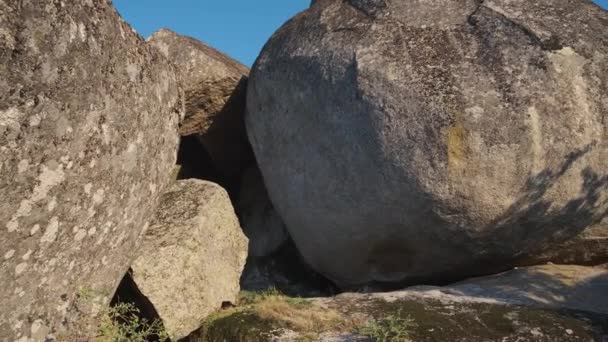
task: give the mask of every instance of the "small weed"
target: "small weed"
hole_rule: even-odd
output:
[[[131,304],[127,303],[120,303],[115,306],[111,307],[103,317],[99,329],[96,341],[103,342],[127,342],[168,341],[169,338],[160,321],[149,322],[145,319],[140,318],[139,310]]]
[[[389,315],[381,319],[368,321],[366,324],[361,327],[357,328],[357,332],[362,335],[372,338],[375,342],[410,342],[408,330],[415,325],[409,317],[403,319],[399,310],[396,315]]]
[[[83,301],[88,301],[92,300],[95,296],[99,295],[99,292],[94,290],[94,289],[87,287],[81,287],[78,289],[77,296],[78,300]]]
[[[239,293],[239,297],[237,302],[239,306],[252,305],[260,302],[269,297],[278,296],[283,296],[283,294],[275,288],[271,288],[266,290],[260,291],[242,291]]]

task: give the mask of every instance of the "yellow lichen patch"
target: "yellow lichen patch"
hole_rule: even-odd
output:
[[[448,129],[447,134],[447,145],[448,161],[448,165],[450,169],[459,168],[464,161],[466,154],[466,131],[463,125],[460,121],[456,121],[456,123]]]

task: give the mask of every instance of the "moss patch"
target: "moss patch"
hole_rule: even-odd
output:
[[[393,315],[406,315],[411,321],[408,332],[409,338],[414,341],[495,341],[499,340],[508,341],[526,340],[539,341],[562,341],[601,340],[600,336],[608,333],[608,316],[586,312],[566,310],[552,310],[520,306],[479,303],[455,303],[447,304],[434,300],[398,300],[394,302],[388,302],[381,300],[374,300],[366,305],[364,309],[367,313],[377,320]]]

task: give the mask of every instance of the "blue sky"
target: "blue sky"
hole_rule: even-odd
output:
[[[115,5],[121,14],[142,36],[146,37],[161,28],[165,27],[182,34],[194,37],[224,52],[245,64],[250,66],[253,62],[264,44],[273,32],[292,16],[308,7],[311,0],[162,0],[114,0]],[[594,0],[601,6],[608,9],[608,0]]]
[[[270,36],[288,19],[309,6],[311,0],[158,0],[113,0],[114,4],[125,20],[133,26],[142,36],[147,37],[159,29],[165,27],[178,33],[194,37],[223,52],[249,66],[251,65]]]

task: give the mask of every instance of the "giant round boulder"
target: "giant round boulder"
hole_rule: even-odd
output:
[[[450,280],[502,270],[571,239],[602,220],[608,208],[608,13],[587,0],[492,0],[480,1],[316,0],[311,8],[291,19],[267,43],[252,70],[248,93],[247,130],[270,196],[301,253],[312,266],[344,288],[373,284],[381,285]]]

